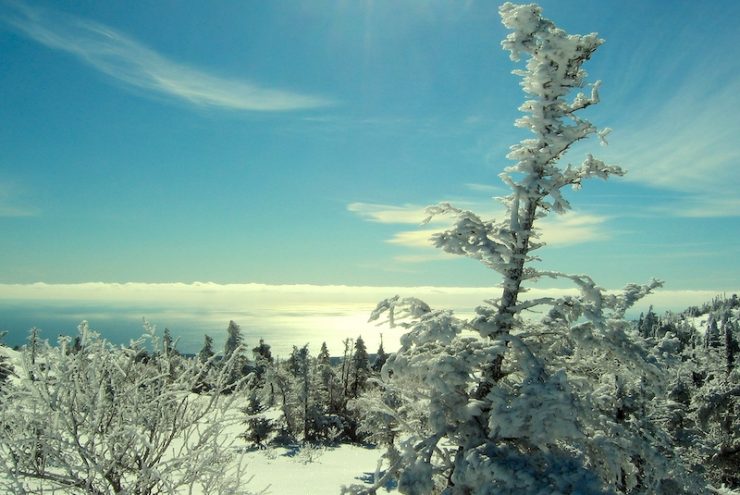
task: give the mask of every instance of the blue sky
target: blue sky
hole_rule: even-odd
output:
[[[508,147],[527,135],[512,126],[523,98],[511,63],[499,44],[505,33],[494,2],[391,1],[153,2],[1,1],[0,9],[0,284],[31,284],[195,282],[372,286],[496,286],[498,277],[473,261],[446,256],[425,245],[426,231],[440,225],[420,226],[424,206],[444,201],[495,215],[499,209],[491,197],[506,194],[498,179]],[[614,288],[656,276],[671,290],[735,291],[740,284],[739,249],[740,67],[735,51],[740,44],[738,1],[541,1],[546,16],[571,33],[598,32],[606,41],[586,67],[592,81],[602,79],[601,103],[586,115],[599,127],[613,127],[606,149],[593,141],[578,146],[568,157],[576,163],[589,151],[630,171],[624,179],[586,183],[582,191],[568,195],[576,211],[543,223],[548,246],[540,250],[541,268],[591,274],[602,286]]]

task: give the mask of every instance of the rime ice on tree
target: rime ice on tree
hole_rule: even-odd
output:
[[[394,476],[400,492],[408,494],[569,493],[601,493],[614,491],[657,490],[664,479],[684,479],[682,468],[660,454],[659,427],[625,409],[623,401],[635,390],[642,391],[642,376],[654,376],[655,370],[625,332],[624,311],[660,284],[654,280],[646,285],[629,284],[621,294],[607,294],[588,276],[533,269],[531,253],[543,245],[537,241],[536,221],[549,213],[566,213],[571,207],[561,192],[567,185],[579,190],[584,180],[624,174],[622,169],[588,155],[579,166],[557,167],[558,161],[574,143],[594,135],[603,141],[609,130],[599,130],[578,112],[598,102],[598,82],[570,97],[573,92],[586,86],[583,64],[603,42],[595,34],[570,35],[542,16],[539,6],[506,4],[499,8],[503,24],[512,31],[501,44],[515,62],[526,56],[526,69],[514,70],[527,97],[516,125],[535,135],[512,147],[507,157],[515,162],[500,175],[512,193],[501,200],[507,209],[503,220],[484,220],[476,214],[446,203],[428,208],[429,215],[454,215],[455,225],[433,237],[435,245],[447,252],[472,257],[503,276],[501,296],[476,309],[477,316],[468,321],[455,317],[451,311],[433,310],[419,299],[394,297],[381,302],[370,317],[407,328],[399,351],[383,366],[383,386],[403,399],[393,412],[400,434],[385,456],[389,467],[372,488],[348,487],[349,493],[372,493]],[[523,284],[544,277],[569,279],[579,290],[580,296],[522,300]],[[526,323],[519,317],[524,310],[543,305],[551,307],[540,323]],[[389,414],[388,407],[378,402],[377,414]],[[472,337],[461,330],[474,330]]]

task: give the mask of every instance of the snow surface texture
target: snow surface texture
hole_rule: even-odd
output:
[[[251,451],[245,454],[248,472],[253,476],[250,486],[257,490],[267,485],[267,493],[278,495],[312,495],[339,494],[341,486],[372,481],[376,470],[377,460],[382,451],[351,445],[343,445],[335,448],[311,447],[295,450],[280,448]],[[389,493],[399,493],[394,489],[381,489],[378,494]]]

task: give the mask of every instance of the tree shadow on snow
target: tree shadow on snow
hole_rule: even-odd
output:
[[[365,484],[372,485],[375,483],[376,473],[374,472],[364,472],[363,474],[354,478]],[[393,479],[389,479],[383,486],[384,489],[389,492],[397,487],[397,482]],[[385,475],[386,471],[381,471],[377,473],[377,477],[381,477]]]

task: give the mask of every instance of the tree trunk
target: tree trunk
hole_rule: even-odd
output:
[[[528,199],[524,211],[524,217],[521,223],[521,229],[517,235],[517,244],[512,254],[512,260],[513,266],[505,273],[504,287],[498,311],[496,316],[499,332],[508,333],[512,328],[517,305],[523,279],[524,265],[529,251],[531,231],[535,218],[538,200]]]

